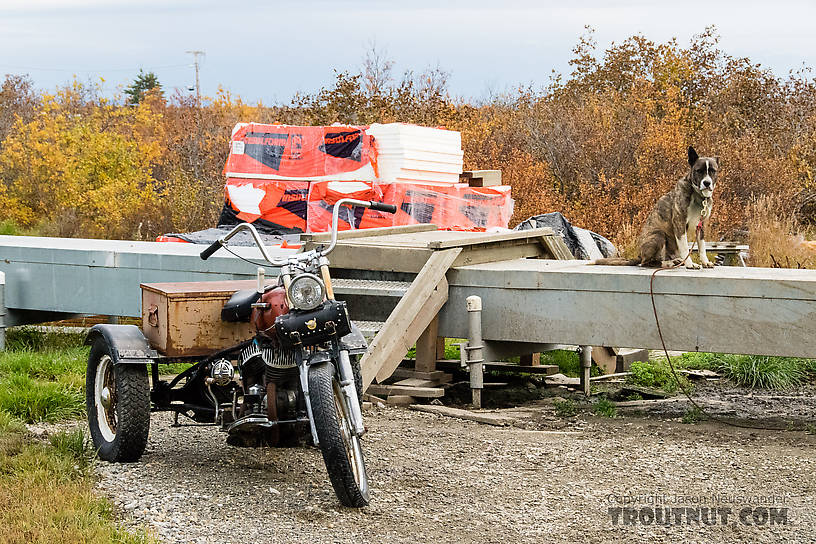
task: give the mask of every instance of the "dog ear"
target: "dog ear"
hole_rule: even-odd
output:
[[[698,154],[697,153],[692,146],[689,146],[688,151],[688,157],[689,165],[692,166],[694,165],[698,158]]]
[[[720,168],[722,167],[722,164],[720,156],[716,155],[718,156],[714,156],[714,158],[717,164],[717,167]]]

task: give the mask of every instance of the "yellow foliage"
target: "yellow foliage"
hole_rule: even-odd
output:
[[[476,103],[450,97],[446,89],[447,73],[435,68],[397,80],[390,72],[392,64],[369,56],[364,74],[337,73],[334,83],[311,94],[297,94],[288,105],[249,104],[223,89],[197,103],[194,97],[178,94],[166,100],[158,93],[148,93],[136,108],[98,98],[98,90],[76,82],[54,94],[14,102],[11,93],[26,86],[17,80],[0,93],[0,113],[14,111],[13,117],[0,115],[0,216],[51,235],[148,238],[164,233],[214,227],[223,201],[223,169],[232,127],[239,121],[294,124],[409,122],[461,131],[466,169],[501,169],[516,201],[513,224],[535,214],[559,210],[577,225],[597,231],[628,251],[656,200],[687,172],[686,147],[692,144],[702,155],[720,155],[723,164],[712,222],[711,238],[739,236],[752,229],[755,218],[751,205],[764,196],[780,210],[791,210],[797,194],[816,183],[816,84],[805,72],[780,79],[745,59],[731,57],[718,49],[715,30],[707,29],[686,48],[673,41],[657,44],[637,35],[597,53],[591,34],[582,37],[575,48],[569,77],[556,76],[546,89],[523,88]],[[24,111],[14,104],[29,104]]]
[[[160,159],[162,152],[158,137],[161,117],[145,105],[134,108],[122,108],[103,103],[76,112],[77,97],[75,93],[63,90],[58,97],[46,96],[35,119],[27,123],[20,121],[4,141],[0,158],[0,168],[3,172],[6,210],[10,217],[26,227],[40,226],[48,233],[64,236],[125,238],[137,235],[140,223],[152,213],[157,201],[156,182],[151,174],[152,166]]]

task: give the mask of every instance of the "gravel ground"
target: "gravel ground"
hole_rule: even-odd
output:
[[[613,542],[618,541],[683,542],[813,542],[816,525],[816,456],[812,453],[816,437],[803,432],[748,431],[716,424],[683,425],[675,421],[634,418],[601,419],[585,416],[566,421],[556,418],[549,400],[503,413],[519,418],[519,427],[495,427],[397,408],[379,408],[365,414],[369,430],[365,443],[372,493],[371,506],[357,510],[340,507],[332,492],[319,451],[313,448],[271,449],[243,449],[226,446],[223,434],[206,427],[171,428],[171,417],[161,414],[153,416],[149,446],[141,462],[129,464],[98,463],[99,489],[119,506],[126,524],[145,526],[165,543],[330,542]],[[684,510],[679,524],[646,524],[655,510],[702,507],[731,508],[726,524],[718,514],[714,526],[687,520]],[[764,523],[767,506],[787,508],[787,524]],[[635,523],[626,524],[623,510],[613,524],[614,507],[633,508]],[[747,507],[746,522],[739,520],[740,511]]]

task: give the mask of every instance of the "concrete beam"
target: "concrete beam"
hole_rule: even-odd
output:
[[[439,334],[448,337],[465,337],[467,333],[465,303],[466,296],[479,295],[483,302],[483,336],[485,340],[661,348],[649,295],[649,281],[653,270],[636,267],[593,266],[584,261],[515,260],[456,268],[449,272],[449,300],[441,311]],[[654,282],[657,310],[668,349],[692,351],[809,357],[816,357],[816,271],[806,270],[719,267],[710,270],[694,271],[683,269],[659,272]]]

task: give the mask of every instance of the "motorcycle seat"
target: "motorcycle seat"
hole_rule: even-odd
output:
[[[227,322],[249,322],[252,310],[252,304],[259,300],[260,294],[254,289],[237,290],[224,305],[221,312],[221,320]]]

